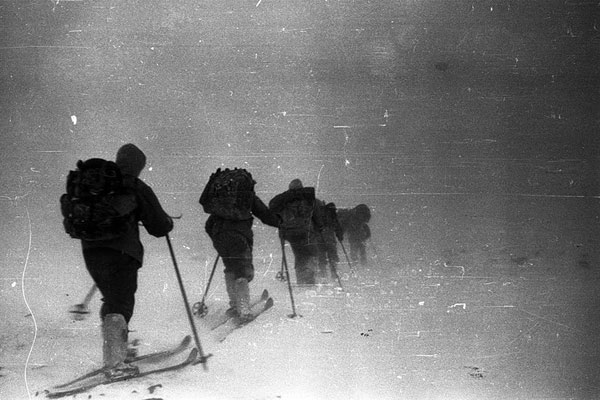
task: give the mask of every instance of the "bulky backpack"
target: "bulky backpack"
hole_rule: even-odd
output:
[[[315,191],[313,187],[308,187],[292,190],[286,193],[287,198],[283,207],[278,213],[281,217],[282,221],[280,225],[280,229],[285,237],[290,237],[303,235],[307,235],[313,228],[312,223],[315,201]]]
[[[255,194],[254,189],[255,182],[250,174],[247,170],[239,168],[221,170],[219,167],[216,172],[212,174],[203,192],[199,201],[205,212],[214,215],[227,219],[234,220],[245,220],[252,217],[252,208]]]
[[[97,158],[93,158],[86,161],[78,161],[76,170],[70,171],[67,178],[66,193],[61,196],[60,200],[64,229],[71,237],[89,241],[108,240],[120,237],[135,224],[135,211],[137,207],[136,197],[133,191],[124,187],[122,175],[118,166],[113,162]]]
[[[356,219],[362,223],[367,223],[369,222],[371,217],[371,213],[370,209],[367,205],[363,204],[358,204],[353,210],[354,216],[355,214]]]

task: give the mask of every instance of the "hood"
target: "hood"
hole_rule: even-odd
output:
[[[130,143],[124,145],[118,150],[116,158],[116,163],[121,170],[122,174],[138,177],[145,166],[146,162],[146,156],[138,147]]]
[[[303,185],[300,179],[295,179],[291,181],[289,185],[289,189],[299,189],[303,188]]]

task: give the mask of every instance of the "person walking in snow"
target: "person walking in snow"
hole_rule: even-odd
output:
[[[364,204],[360,204],[351,209],[338,209],[338,218],[344,234],[347,238],[350,245],[350,256],[353,261],[360,261],[362,265],[367,265],[366,242],[371,236],[371,232],[368,224],[371,217],[371,213],[369,207]]]
[[[199,202],[206,213],[210,214],[205,225],[205,230],[212,242],[215,249],[223,261],[226,289],[228,294],[230,307],[227,313],[237,318],[242,322],[247,322],[252,319],[250,307],[250,294],[249,283],[254,279],[253,253],[253,216],[257,217],[265,224],[277,228],[280,222],[278,216],[271,212],[261,199],[257,196],[254,190],[255,182],[248,171],[236,168],[223,170],[219,169],[212,174],[200,197]]]
[[[324,224],[322,234],[318,235],[319,243],[319,256],[318,260],[319,274],[319,280],[327,281],[328,272],[328,268],[332,279],[336,280],[339,278],[337,274],[337,264],[339,261],[339,257],[337,249],[337,240],[343,241],[343,231],[337,217],[337,212],[335,204],[331,202],[326,204],[324,201],[317,200],[322,214]]]
[[[140,240],[139,225],[140,220],[148,233],[156,237],[166,236],[173,229],[173,220],[163,209],[153,190],[138,177],[145,166],[146,156],[139,148],[132,144],[125,144],[117,151],[116,162],[122,176],[122,184],[132,201],[130,216],[122,232],[114,238],[95,240],[81,240],[83,256],[86,267],[102,295],[102,304],[100,312],[103,341],[103,361],[107,377],[112,378],[138,373],[137,367],[125,363],[127,348],[128,325],[133,315],[137,287],[138,271],[142,266],[144,249]],[[125,206],[121,203],[117,207]]]
[[[269,203],[269,208],[281,217],[282,222],[279,228],[280,240],[290,242],[295,259],[295,270],[297,283],[315,285],[315,274],[319,252],[318,242],[323,228],[321,212],[316,200],[314,187],[304,187],[300,179],[295,179],[290,182],[288,190],[275,196]]]

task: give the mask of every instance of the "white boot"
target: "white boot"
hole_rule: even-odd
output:
[[[247,278],[238,278],[235,282],[236,285],[237,301],[236,307],[239,318],[241,322],[248,322],[253,319],[253,317],[250,308],[250,301],[249,284]]]
[[[104,317],[102,326],[103,336],[103,359],[106,370],[105,374],[108,378],[113,379],[125,376],[132,376],[138,374],[139,370],[136,366],[124,363],[127,353],[127,335],[128,329],[124,316],[120,314],[108,314]]]
[[[225,279],[226,289],[229,299],[229,306],[230,306],[228,310],[226,310],[226,315],[233,317],[238,317],[237,308],[237,298],[236,279],[234,274],[230,273],[225,273]]]

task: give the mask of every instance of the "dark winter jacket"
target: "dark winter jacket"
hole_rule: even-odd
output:
[[[144,167],[146,158],[143,152],[131,143],[121,147],[117,155],[116,162],[124,176],[124,186],[132,190],[136,198],[135,223],[131,224],[128,231],[120,238],[103,241],[88,241],[82,240],[82,247],[84,251],[89,248],[109,248],[119,250],[142,262],[144,251],[139,235],[139,224],[140,220],[148,233],[153,236],[158,237],[166,236],[173,228],[172,218],[163,210],[158,199],[152,189],[142,181],[138,177]]]
[[[207,234],[212,238],[221,233],[227,231],[236,231],[240,233],[252,244],[253,240],[253,236],[252,227],[254,218],[252,217],[242,220],[235,220],[227,219],[214,215],[210,215],[206,222],[205,227]],[[274,227],[278,227],[280,222],[279,218],[276,214],[272,213],[264,203],[258,196],[254,195],[251,211],[252,215],[256,216],[262,222],[267,225]]]
[[[338,219],[343,231],[347,236],[349,241],[354,242],[363,242],[371,237],[371,232],[368,223],[370,219],[370,211],[366,205],[361,204],[352,209],[338,209],[337,212]]]
[[[336,207],[334,203],[327,203],[327,205],[324,201],[316,200],[320,207],[323,220],[324,228],[324,232],[326,231],[329,233],[334,234],[341,242],[343,239],[343,230],[341,225],[338,220]]]

